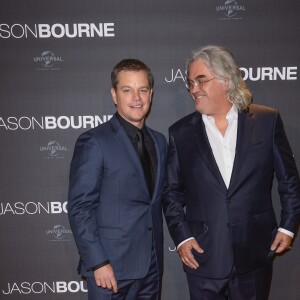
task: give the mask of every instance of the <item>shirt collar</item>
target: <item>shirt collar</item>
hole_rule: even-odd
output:
[[[120,115],[117,111],[115,114],[122,127],[123,127],[128,136],[133,139],[136,137],[138,130],[140,130],[140,129],[129,122],[122,117]],[[141,130],[144,132],[146,131],[145,124],[144,125]]]
[[[231,109],[229,111],[226,116],[226,119],[230,121],[230,120],[234,120],[238,118],[238,110],[236,106],[234,105],[232,105]]]
[[[228,112],[226,116],[226,118],[229,122],[238,118],[238,111],[237,107],[233,104],[231,108]],[[202,118],[211,122],[215,122],[214,117],[208,115],[202,114]]]

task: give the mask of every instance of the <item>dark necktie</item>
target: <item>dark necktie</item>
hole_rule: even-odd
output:
[[[150,197],[152,196],[153,188],[153,176],[152,165],[150,157],[148,152],[145,146],[144,139],[144,135],[142,130],[138,130],[137,134],[138,142],[138,153],[143,169],[147,184]]]

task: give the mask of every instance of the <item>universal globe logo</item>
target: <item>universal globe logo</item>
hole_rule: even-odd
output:
[[[67,147],[63,145],[61,145],[56,141],[49,141],[47,145],[43,146],[40,147],[40,152],[46,152],[48,156],[46,157],[50,159],[57,158],[64,158],[64,152],[68,151]]]
[[[48,154],[51,156],[58,156],[60,152],[58,151],[65,150],[66,150],[66,147],[61,147],[59,143],[55,141],[51,141],[48,143],[48,147],[47,147],[49,150]]]
[[[245,6],[241,5],[239,5],[237,1],[233,0],[226,0],[224,3],[224,5],[216,6],[216,10],[217,12],[221,12],[228,18],[234,18],[238,13],[242,11],[246,11]],[[239,19],[241,19],[240,17]]]
[[[40,56],[37,56],[33,58],[33,61],[36,63],[40,63],[42,67],[43,68],[37,68],[37,70],[50,70],[48,69],[54,70],[54,68],[53,68],[57,62],[63,62],[63,61],[62,57],[55,55],[52,51],[46,50],[48,51],[43,51]],[[60,70],[57,68],[55,68],[55,70]]]
[[[50,229],[46,230],[46,235],[53,237],[50,239],[52,242],[54,237],[54,241],[70,241],[71,239],[72,232],[71,230],[66,228],[65,226],[61,225],[57,224],[59,225],[54,225],[52,229]]]
[[[56,57],[54,53],[50,51],[45,51],[41,53],[42,61],[42,65],[45,67],[50,67],[54,66],[55,62],[57,61],[61,61],[63,60],[59,57]]]

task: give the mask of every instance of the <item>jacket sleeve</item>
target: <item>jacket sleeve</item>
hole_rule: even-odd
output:
[[[70,169],[68,203],[68,215],[70,224],[79,253],[85,265],[88,270],[108,260],[108,257],[98,237],[96,215],[101,198],[101,186],[103,175],[103,155],[99,143],[95,137],[87,133],[83,133],[78,139],[76,143]]]
[[[163,208],[165,217],[169,230],[171,236],[174,242],[176,247],[183,241],[193,236],[188,225],[186,218],[184,209],[185,205],[185,200],[184,196],[185,190],[181,177],[180,167],[179,164],[176,146],[172,132],[170,130],[169,135],[169,145],[167,158],[166,181],[162,197]]]
[[[275,119],[273,141],[274,168],[278,184],[278,190],[282,207],[281,214],[280,227],[295,233],[299,224],[300,216],[300,187],[299,176],[293,154],[286,136],[281,118],[277,110]]]

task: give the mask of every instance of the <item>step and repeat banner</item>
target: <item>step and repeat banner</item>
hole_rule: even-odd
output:
[[[110,94],[110,73],[115,64],[124,58],[139,58],[151,67],[155,78],[154,95],[152,110],[147,124],[166,135],[169,125],[194,110],[192,101],[185,87],[185,60],[192,50],[208,44],[222,45],[232,50],[240,64],[243,76],[253,93],[255,103],[276,107],[280,110],[297,163],[300,168],[300,111],[299,94],[300,33],[299,0],[278,1],[238,0],[170,0],[158,1],[144,0],[102,1],[96,0],[26,1],[0,0],[0,128],[1,146],[0,171],[0,299],[14,300],[33,299],[45,300],[56,299],[87,299],[86,285],[76,273],[78,255],[68,221],[66,208],[69,168],[75,142],[79,134],[110,119],[115,111]],[[300,240],[296,238],[292,251],[275,259],[271,300],[300,300],[299,280],[300,274]],[[182,300],[189,299],[186,279],[173,244],[165,228],[165,266],[162,300]],[[281,210],[274,181],[274,203],[278,216]]]

